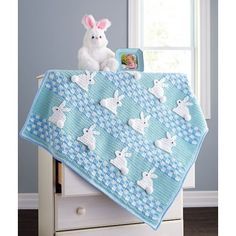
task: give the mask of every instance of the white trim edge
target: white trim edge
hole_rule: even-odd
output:
[[[199,37],[197,41],[198,41],[199,52],[198,51],[200,61],[199,64],[199,70],[200,68],[199,74],[200,78],[199,80],[200,86],[198,89],[198,95],[200,99],[200,103],[205,117],[206,119],[210,119],[211,117],[211,55],[210,57],[211,51],[211,18],[210,20],[211,14],[211,5],[210,0],[199,0],[200,4],[200,18],[198,23],[199,25]],[[200,93],[199,95],[199,91],[200,89]]]
[[[140,33],[141,23],[140,11],[141,5],[141,0],[129,0],[128,3],[128,47],[131,48],[141,48],[141,37]]]
[[[183,197],[184,207],[218,207],[218,191],[184,191],[183,193]],[[18,196],[18,209],[38,209],[38,193],[19,193]]]
[[[38,209],[38,205],[39,199],[38,193],[18,193],[18,209]]]
[[[184,207],[218,207],[218,191],[184,191],[183,194],[183,203]]]

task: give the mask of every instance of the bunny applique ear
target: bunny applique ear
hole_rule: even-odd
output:
[[[96,24],[96,22],[93,16],[91,15],[85,15],[82,19],[82,23],[86,29],[90,29],[94,28],[94,27]]]
[[[149,172],[150,175],[151,173],[151,178],[155,179],[155,178],[159,177],[155,174],[154,175],[155,169],[156,168],[152,168]]]
[[[144,113],[142,111],[140,114],[140,118],[143,119],[145,118]]]
[[[150,121],[148,120],[152,117],[149,115],[146,116],[146,118],[143,112],[140,113],[140,118],[143,120]]]
[[[61,108],[65,107],[66,103],[64,100],[59,106]]]
[[[113,96],[115,97],[113,98],[118,98],[119,94],[119,91],[117,90],[115,91]]]
[[[151,172],[151,174],[155,172],[155,167],[153,167],[149,172],[150,174]]]
[[[59,106],[60,109],[65,112],[68,112],[72,109],[68,108],[65,107],[66,103],[64,100]]]
[[[167,130],[166,135],[166,136],[169,140],[170,139],[173,137],[171,135]]]
[[[187,104],[185,105],[191,106],[194,104],[190,102],[189,101],[189,96],[186,96],[183,101]]]
[[[159,177],[157,175],[152,173],[151,176],[151,178],[155,179]]]
[[[91,73],[90,76],[91,79],[95,77],[97,73],[96,71],[95,71]]]
[[[101,19],[103,20],[99,20],[96,25],[98,29],[103,29],[101,30],[105,31],[111,26],[111,22],[107,19]]]
[[[96,128],[96,124],[94,124],[90,126],[89,129],[90,130],[94,130]]]
[[[130,153],[128,153],[128,147],[125,147],[124,150],[123,148],[121,152],[126,155],[124,156],[126,157],[131,157],[133,155]]]
[[[93,134],[97,135],[101,135],[100,134],[99,132],[95,130],[96,126],[96,124],[94,124],[90,126],[89,130],[92,130],[93,132]]]

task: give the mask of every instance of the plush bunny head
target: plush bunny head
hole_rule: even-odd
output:
[[[84,46],[91,48],[99,48],[106,47],[108,43],[108,41],[104,32],[108,29],[107,28],[111,26],[111,22],[107,19],[103,19],[97,22],[95,20],[93,16],[91,15],[85,15],[82,20],[82,23],[87,30],[85,34],[83,44],[84,42]]]

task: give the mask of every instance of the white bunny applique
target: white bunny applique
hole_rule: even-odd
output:
[[[191,119],[191,117],[188,106],[194,105],[190,102],[189,103],[189,98],[188,96],[186,97],[182,100],[177,100],[177,107],[172,110],[187,121],[190,121]]]
[[[137,184],[142,188],[149,194],[151,194],[153,191],[153,180],[151,180],[157,178],[157,176],[158,175],[154,174],[155,170],[155,168],[153,168],[148,172],[146,172],[146,171],[142,173],[142,177],[143,177],[142,179],[137,181]]]
[[[148,122],[150,118],[150,115],[149,115],[145,117],[143,112],[140,113],[140,118],[130,119],[129,118],[128,124],[135,130],[143,135],[144,135],[145,131],[145,128],[149,127],[149,123]]]
[[[95,150],[96,146],[96,142],[95,135],[99,135],[100,134],[99,132],[94,130],[96,126],[94,123],[90,128],[84,128],[83,131],[83,135],[77,138],[77,140],[81,142],[88,147],[91,151]]]
[[[166,138],[163,138],[155,141],[155,145],[159,148],[163,150],[168,153],[172,154],[172,149],[175,145],[176,147],[176,135],[172,136],[171,136],[169,132],[166,133]]]
[[[164,88],[168,86],[165,83],[165,78],[163,78],[159,80],[154,80],[154,85],[153,87],[148,89],[148,91],[154,95],[154,96],[158,98],[161,103],[164,103],[166,100],[166,96],[164,94]]]
[[[66,114],[65,116],[64,112],[69,112],[70,110],[70,109],[65,107],[66,102],[64,101],[58,106],[54,106],[52,109],[53,113],[48,119],[48,121],[54,123],[59,128],[63,128],[64,126],[64,124],[66,120]]]
[[[85,73],[83,74],[78,75],[74,75],[71,77],[71,81],[76,83],[78,85],[84,90],[87,92],[88,92],[89,85],[95,84],[95,82],[94,78],[96,74],[96,72],[94,72],[90,73],[89,71],[85,71]]]
[[[121,100],[124,98],[124,95],[119,95],[119,93],[117,89],[114,93],[114,97],[113,98],[109,98],[103,99],[100,101],[100,105],[101,105],[109,110],[116,115],[117,115],[117,108],[121,106],[122,106]]]
[[[127,147],[123,149],[121,150],[123,151],[116,151],[115,153],[116,157],[115,159],[111,159],[110,162],[112,164],[120,170],[123,175],[124,175],[128,174],[129,170],[127,166],[127,162],[126,158],[129,157],[131,157],[131,153],[127,153],[128,149]]]

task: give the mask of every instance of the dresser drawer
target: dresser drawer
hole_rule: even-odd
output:
[[[65,230],[93,227],[98,227],[103,226],[124,224],[137,223],[141,221],[136,217],[104,195],[102,194],[95,196],[68,197],[63,197],[56,193],[55,200],[55,227],[56,231]],[[175,201],[169,209],[164,218],[164,220],[182,219],[182,210],[183,212],[182,204],[183,200],[181,191],[177,197]]]
[[[59,173],[58,178],[58,180],[61,185],[61,192],[63,196],[80,196],[93,195],[97,195],[101,194],[101,192],[90,184],[77,174],[69,168],[66,166],[62,164],[61,164],[57,167],[59,168],[58,173]]]
[[[101,228],[93,229],[80,230],[65,232],[58,232],[57,231],[56,236],[124,236],[122,235],[127,236],[125,235],[132,236],[182,236],[183,234],[183,221],[181,220],[176,220],[172,221],[166,221],[162,222],[160,226],[157,231],[156,231],[152,229],[148,226],[144,224],[136,224],[132,225],[120,226]]]
[[[59,167],[58,173],[60,173],[59,176],[59,181],[61,185],[62,193],[63,196],[77,196],[92,195],[96,195],[101,194],[101,192],[86,181],[69,168],[62,164]],[[187,176],[183,185],[183,188],[193,188],[195,184],[195,177],[194,179],[195,173],[195,167],[193,166],[190,170],[188,175]]]

